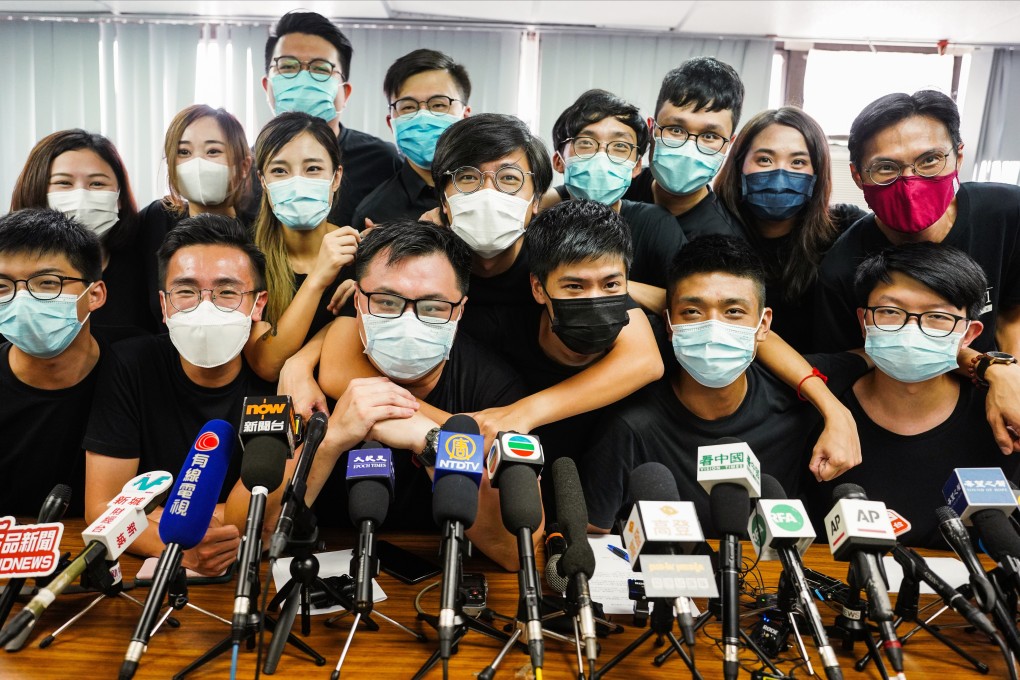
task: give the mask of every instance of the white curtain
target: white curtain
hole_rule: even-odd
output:
[[[1004,48],[996,48],[992,57],[990,75],[979,134],[970,163],[973,170],[973,180],[1020,184],[1020,126],[1017,122],[1017,112],[1020,107],[1020,51]]]

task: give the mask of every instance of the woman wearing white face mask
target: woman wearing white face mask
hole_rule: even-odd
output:
[[[154,251],[141,236],[137,223],[137,210],[124,164],[112,142],[103,136],[79,129],[54,132],[39,141],[32,150],[14,187],[10,211],[26,208],[51,208],[69,215],[98,235],[103,248],[103,276],[108,292],[107,303],[91,316],[94,335],[110,342],[132,336],[157,331],[157,323],[148,309],[149,289],[146,284],[144,263],[155,258]]]

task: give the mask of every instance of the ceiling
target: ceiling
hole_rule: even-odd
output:
[[[799,0],[441,0],[361,0],[339,1],[313,0],[15,0],[0,2],[0,13],[56,16],[73,15],[182,18],[197,17],[269,21],[287,11],[300,8],[316,11],[339,21],[413,21],[505,23],[539,27],[547,26],[649,31],[728,36],[773,37],[795,41],[901,43],[932,45],[943,39],[959,45],[1020,45],[1020,1],[846,0],[803,1]]]

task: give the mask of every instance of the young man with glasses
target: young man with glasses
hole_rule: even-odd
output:
[[[85,519],[94,520],[129,479],[142,472],[162,469],[176,475],[201,428],[211,419],[223,419],[238,427],[245,397],[276,394],[275,386],[258,378],[244,360],[241,351],[249,338],[252,321],[259,321],[266,302],[264,256],[255,246],[243,224],[234,219],[207,213],[181,221],[166,237],[157,255],[161,282],[160,301],[169,335],[131,339],[117,344],[114,355],[100,377],[84,443],[86,450]],[[203,542],[184,554],[184,566],[204,574],[219,574],[234,561],[239,541],[239,527],[223,523],[223,504],[240,477],[240,455],[232,457],[217,508]],[[160,510],[149,516],[153,523],[132,545],[132,552],[147,556],[159,555],[163,548],[157,526]]]
[[[419,49],[401,57],[392,64],[385,75],[383,87],[389,109],[387,124],[394,133],[395,143],[405,159],[400,170],[366,197],[356,208],[352,226],[360,231],[365,228],[367,219],[376,224],[399,218],[415,220],[438,205],[430,170],[439,137],[451,124],[470,115],[471,83],[465,68],[443,53],[428,49]]]
[[[73,490],[68,516],[81,516],[84,506],[84,451],[81,446],[98,374],[109,352],[91,333],[90,317],[106,300],[100,243],[92,231],[60,212],[41,209],[23,209],[0,218],[0,358],[0,391],[4,396],[4,407],[0,413],[0,435],[5,443],[0,452],[0,515],[34,517],[49,492],[58,483],[68,484]]]

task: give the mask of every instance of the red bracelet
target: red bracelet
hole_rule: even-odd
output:
[[[812,367],[812,372],[806,376],[798,383],[797,390],[797,396],[802,401],[808,401],[801,395],[801,388],[804,382],[809,379],[815,377],[822,379],[824,383],[828,383],[828,377],[821,373],[816,367]]]

